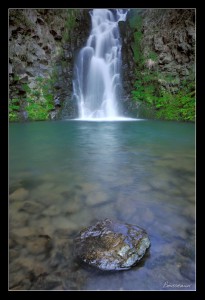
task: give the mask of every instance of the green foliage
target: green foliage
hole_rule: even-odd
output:
[[[18,75],[14,75],[13,79],[14,81],[18,81],[20,79]]]
[[[158,56],[155,52],[151,51],[148,55],[148,59],[150,59],[156,62],[158,60]]]
[[[19,121],[19,111],[23,110],[27,111],[29,120],[45,120],[49,119],[49,115],[50,111],[54,108],[54,102],[52,90],[52,84],[54,79],[43,78],[38,76],[36,79],[36,87],[31,89],[26,83],[21,86],[26,93],[26,97],[22,98],[16,98],[10,99],[9,104],[9,121]]]
[[[9,120],[13,122],[16,121],[20,120],[19,119],[18,114],[15,112],[11,111],[10,113],[9,111]]]
[[[142,52],[141,49],[141,45],[142,33],[140,31],[136,31],[134,34],[134,44],[133,48],[134,54],[134,59],[136,63],[138,66],[142,64],[144,59],[143,58]]]
[[[27,85],[29,84],[23,84],[23,90],[27,92],[28,94],[31,90],[31,88]]]
[[[77,10],[75,9],[67,9],[67,17],[64,27],[63,40],[65,42],[69,42],[71,39],[73,30],[76,24],[76,22]]]
[[[135,100],[141,101],[150,105],[155,108],[156,112],[156,116],[158,119],[188,121],[195,121],[195,86],[193,80],[187,80],[182,83],[179,91],[175,94],[168,90],[163,89],[160,87],[155,71],[151,74],[143,74],[141,79],[136,81],[135,86],[136,89],[132,92],[134,101]]]
[[[36,103],[31,101],[31,99],[30,98],[28,102],[30,102],[28,106],[27,105],[26,110],[28,113],[28,118],[31,120],[47,120],[49,116],[49,114],[47,108],[41,103]]]
[[[136,72],[135,70],[136,79],[134,87],[135,88],[132,92],[134,102],[135,101],[141,101],[147,107],[154,108],[156,117],[160,119],[171,120],[195,121],[195,94],[194,73],[189,76],[186,80],[182,82],[176,94],[170,87],[173,84],[178,86],[180,82],[179,79],[171,75],[163,76],[160,74],[158,70],[149,69],[144,65],[148,58],[155,62],[159,59],[157,55],[153,50],[146,54],[146,59],[143,54],[142,43],[143,36],[142,27],[142,19],[140,15],[134,12],[130,22],[131,26],[135,29],[134,34],[134,42],[132,46],[134,54],[134,58],[136,65]],[[165,84],[166,88],[161,84],[162,80]]]
[[[134,33],[134,45],[133,43],[132,47],[134,54],[134,59],[138,67],[143,65],[144,61],[143,53],[141,47],[141,42],[143,34],[142,33],[142,17],[140,15],[136,15],[134,19],[133,23],[136,29]]]
[[[152,72],[150,73],[149,71],[145,72],[145,71],[140,74],[140,78],[135,82],[135,88],[136,88],[133,92],[132,90],[133,97],[136,101],[137,100],[143,101],[152,105],[156,105],[155,104],[159,96],[160,90],[159,82],[158,81],[156,72]]]
[[[160,96],[155,107],[159,109],[156,114],[157,118],[169,120],[175,120],[194,121],[195,119],[195,89],[194,82],[184,81],[181,86],[180,90],[175,94],[171,94],[173,93],[167,91],[163,91],[161,97]]]
[[[142,23],[142,19],[140,15],[140,12],[143,10],[139,9],[131,9],[130,13],[129,11],[129,16],[128,18],[129,24],[131,28],[135,29],[140,27],[141,29]]]
[[[20,103],[18,98],[12,98],[14,99],[10,99],[9,102],[9,120],[12,121],[18,121],[19,117],[18,118],[18,113],[20,110]]]
[[[27,97],[25,100],[27,105],[26,105],[25,109],[28,113],[28,119],[33,120],[46,120],[49,118],[49,114],[50,110],[54,108],[53,101],[53,95],[51,92],[51,79],[44,78],[40,77],[39,76],[36,80],[37,84],[38,84],[36,88],[30,89],[30,87],[26,84],[24,85],[24,89],[27,93]]]
[[[159,72],[158,77],[158,78],[166,81],[167,82],[174,82],[175,81],[175,77],[174,76],[170,74],[165,74],[167,75],[161,74]]]

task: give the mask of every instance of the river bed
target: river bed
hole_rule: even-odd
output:
[[[65,121],[45,122],[15,123],[9,125],[9,289],[14,290],[195,290],[195,124],[189,123],[144,120],[109,122]],[[73,239],[81,229],[105,218],[131,224],[135,224],[146,229],[151,241],[151,247],[141,262],[130,270],[114,272],[99,271],[80,263],[75,258],[73,251]]]

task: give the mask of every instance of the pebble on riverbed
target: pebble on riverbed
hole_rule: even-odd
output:
[[[82,230],[74,240],[75,253],[82,261],[102,270],[119,270],[128,269],[135,265],[144,255],[146,251],[150,246],[150,240],[145,230],[135,225],[119,223],[107,219],[97,222],[96,224]]]

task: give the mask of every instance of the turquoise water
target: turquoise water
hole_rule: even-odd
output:
[[[10,124],[9,129],[9,241],[10,245],[9,258],[9,289],[92,290],[195,290],[195,125],[190,123],[141,120],[142,121],[112,122],[65,121]],[[79,230],[103,218],[108,218],[131,224],[135,224],[146,229],[151,241],[151,247],[144,259],[135,267],[127,271],[115,272],[102,272],[80,264],[75,258],[73,251],[73,238]]]

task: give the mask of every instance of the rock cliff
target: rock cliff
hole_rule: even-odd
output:
[[[9,119],[14,121],[23,119],[36,120],[55,119],[67,117],[72,118],[77,116],[77,105],[72,98],[72,89],[73,69],[75,58],[78,52],[84,45],[90,32],[91,24],[89,9],[9,9]],[[119,22],[122,41],[122,73],[124,93],[123,98],[124,114],[130,115],[151,116],[148,112],[150,107],[137,100],[137,96],[133,99],[133,90],[140,91],[139,87],[143,80],[147,79],[147,85],[154,84],[157,96],[161,90],[177,94],[186,79],[193,83],[195,79],[195,9],[130,9],[127,15],[127,22]],[[136,89],[136,82],[139,83]]]
[[[84,9],[9,9],[9,82],[10,88],[9,92],[10,100],[9,106],[10,110],[10,119],[16,119],[20,118],[25,119],[45,119],[49,118],[56,119],[65,103],[69,106],[67,112],[69,117],[76,115],[75,106],[71,99],[72,83],[72,73],[75,55],[76,51],[82,47],[90,28],[89,24],[90,20],[88,10]],[[36,104],[36,115],[34,109]],[[50,114],[46,115],[47,111]]]
[[[136,80],[140,80],[144,74],[149,75],[155,71],[158,88],[166,90],[176,95],[183,81],[187,79],[194,82],[195,78],[195,9],[131,9],[128,13],[127,19],[125,27],[121,26],[121,32],[123,39],[122,55],[123,59],[123,68],[125,99],[125,106],[131,114],[135,109],[139,110],[140,103],[136,101],[132,101],[132,92],[135,88],[134,85]]]

